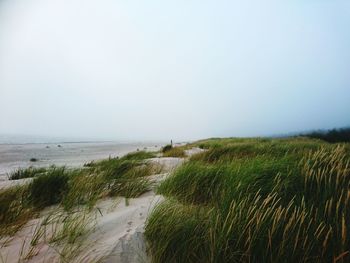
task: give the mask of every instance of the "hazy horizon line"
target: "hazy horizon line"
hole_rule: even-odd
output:
[[[12,133],[14,134],[0,133],[0,144],[41,144],[74,143],[118,143],[122,144],[126,143],[155,142],[161,142],[165,143],[169,141],[180,142],[188,142],[206,139],[215,138],[252,138],[256,137],[269,138],[269,137],[273,138],[294,136],[301,135],[311,132],[318,131],[326,131],[334,129],[340,129],[349,128],[350,125],[345,125],[340,127],[328,128],[310,129],[288,132],[284,132],[269,134],[258,134],[254,136],[242,136],[236,135],[218,136],[214,136],[216,135],[200,138],[176,139],[169,138],[168,140],[162,139],[148,139],[146,138],[142,139],[138,138],[132,139],[128,138],[112,138],[109,136],[101,137],[79,136],[65,136],[67,135],[59,136],[41,135]]]

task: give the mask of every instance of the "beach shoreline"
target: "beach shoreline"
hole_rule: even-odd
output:
[[[42,210],[40,214],[32,218],[17,232],[11,236],[6,236],[1,239],[0,250],[0,257],[5,259],[7,263],[17,262],[24,257],[26,262],[58,262],[63,256],[54,249],[63,249],[60,246],[56,247],[52,244],[45,242],[57,234],[55,230],[60,223],[53,221],[47,225],[42,222],[59,215],[64,215],[67,217],[75,213],[88,221],[79,221],[83,226],[86,222],[86,233],[80,243],[75,245],[67,244],[73,248],[72,252],[76,253],[74,257],[68,259],[71,262],[97,261],[106,262],[123,262],[127,263],[146,262],[151,262],[151,259],[146,250],[146,243],[144,235],[146,221],[153,208],[159,204],[164,198],[157,194],[155,190],[158,184],[164,180],[178,167],[183,164],[186,158],[166,157],[157,154],[153,157],[146,159],[148,164],[160,168],[147,177],[150,182],[150,188],[142,194],[133,198],[128,198],[121,196],[106,196],[98,201],[92,210],[76,210],[65,213],[59,206],[54,205]],[[154,151],[162,145],[136,144],[130,145],[124,145],[123,150],[132,149],[124,154],[135,151],[135,147],[143,146],[148,148],[145,150]],[[14,181],[4,181],[0,183],[5,183],[26,184],[32,180],[32,177]],[[37,245],[32,246],[33,240],[39,233],[44,233]],[[191,149],[186,151],[186,155],[189,156],[202,151],[201,149]],[[118,155],[124,155],[119,144]],[[146,148],[139,148],[140,151]],[[80,250],[76,247],[81,246]],[[69,253],[63,257],[69,256]]]
[[[27,168],[31,166],[36,167],[47,167],[52,165],[61,166],[66,166],[71,168],[80,167],[89,162],[104,159],[111,157],[120,157],[128,153],[140,150],[153,151],[157,151],[166,143],[162,142],[138,142],[130,143],[108,142],[66,142],[56,143],[26,143],[16,144],[6,143],[0,144],[0,181],[8,181],[8,174],[19,168]],[[35,161],[30,161],[33,157]]]

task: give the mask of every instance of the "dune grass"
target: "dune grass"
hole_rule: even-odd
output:
[[[146,151],[137,151],[135,152],[129,153],[123,157],[122,158],[122,159],[127,160],[144,160],[156,157],[156,154],[154,152]]]
[[[48,168],[44,168],[42,167],[38,168],[32,167],[28,167],[30,168],[19,168],[15,170],[8,175],[8,179],[11,180],[17,180],[27,178],[31,178],[36,176],[37,175],[42,174],[47,172]]]
[[[163,151],[163,157],[173,157],[182,158],[186,157],[185,151],[183,147],[173,147],[165,151]]]
[[[121,196],[129,198],[136,197],[151,189],[151,184],[147,177],[161,172],[162,168],[158,165],[152,163],[146,160],[155,156],[154,153],[140,151],[129,154],[121,158],[109,158],[109,159],[91,163],[87,166],[80,169],[68,169],[64,167],[36,168],[32,168],[16,171],[16,175],[18,179],[30,176],[34,178],[30,183],[0,191],[0,235],[12,234],[22,227],[26,222],[34,217],[44,208],[53,205],[57,205],[68,212],[79,206],[83,206],[91,210],[99,199],[110,196]]]
[[[27,197],[29,195],[28,186],[16,186],[11,188],[3,190],[0,190],[0,236],[6,235],[10,235],[18,231],[35,213],[35,209],[29,205]]]
[[[173,147],[173,145],[172,144],[169,144],[165,145],[164,148],[163,146],[161,150],[162,152],[163,153],[164,153],[172,149]]]
[[[332,145],[304,138],[290,139],[214,139],[201,141],[196,144],[208,150],[194,156],[159,186],[158,193],[166,196],[166,201],[158,206],[152,213],[147,222],[145,232],[153,262],[349,262],[350,232],[348,227],[350,223],[350,165],[349,145]]]
[[[18,262],[26,262],[38,254],[42,248],[47,246],[54,250],[58,255],[59,262],[84,262],[84,256],[88,256],[79,254],[84,250],[89,254],[89,240],[85,237],[94,231],[96,225],[97,211],[92,211],[83,207],[81,207],[70,211],[65,211],[60,208],[52,210],[41,218],[33,222],[32,229],[33,230],[32,235],[23,239],[20,250],[18,255],[10,255],[13,257],[18,257]],[[97,257],[94,262],[100,262]]]
[[[40,208],[60,203],[64,196],[68,190],[68,185],[69,175],[65,167],[55,167],[50,169],[48,173],[35,177],[33,181],[29,184],[29,199],[35,207]]]
[[[163,169],[158,165],[148,162],[147,159],[152,158],[155,153],[143,152],[138,152],[132,153],[120,158],[113,158],[91,163],[90,162],[86,169],[76,170],[71,177],[69,184],[69,190],[63,200],[63,204],[67,210],[75,206],[80,205],[86,205],[91,208],[92,208],[99,199],[109,196],[123,196],[129,198],[138,196],[151,189],[151,184],[147,178],[148,176],[159,173]]]
[[[36,216],[40,210],[51,205],[60,203],[68,189],[68,184],[69,172],[63,167],[52,167],[49,169],[45,169],[45,173],[41,173],[36,175],[32,182],[25,185],[13,187],[0,191],[0,235],[11,235],[17,231],[29,220]]]

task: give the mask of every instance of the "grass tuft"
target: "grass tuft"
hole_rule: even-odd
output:
[[[60,168],[55,167],[49,170],[48,174],[39,175],[30,183],[29,188],[29,199],[32,204],[36,207],[40,208],[59,203],[63,198],[64,194],[68,191],[68,176],[64,167]]]
[[[164,145],[166,146],[162,147],[161,151],[163,152],[161,153],[165,153],[173,148],[174,147],[170,144],[167,144],[169,145]]]
[[[47,172],[47,168],[40,168],[28,167],[30,168],[22,169],[24,168],[19,168],[8,175],[9,180],[17,180],[27,178],[31,178],[36,176],[37,175],[42,174]]]
[[[156,157],[156,154],[154,152],[142,151],[136,151],[138,152],[133,152],[126,155],[122,157],[122,159],[127,160],[143,160],[152,158]]]
[[[185,150],[184,151],[183,147],[172,147],[172,148],[164,152],[163,151],[163,156],[166,157],[173,157],[182,158],[186,157]]]
[[[28,205],[28,201],[26,197],[28,196],[28,186],[16,186],[4,190],[0,190],[0,235],[10,235],[14,233],[24,225],[34,214],[34,210]]]

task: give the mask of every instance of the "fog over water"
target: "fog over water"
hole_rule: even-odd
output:
[[[77,138],[85,140],[184,140],[223,136],[245,136],[268,135],[323,128],[350,126],[350,29],[350,1],[346,0],[229,1],[183,0],[174,1],[68,0],[53,1],[45,0],[0,0],[0,134],[10,136],[16,135],[45,136],[49,138]]]

